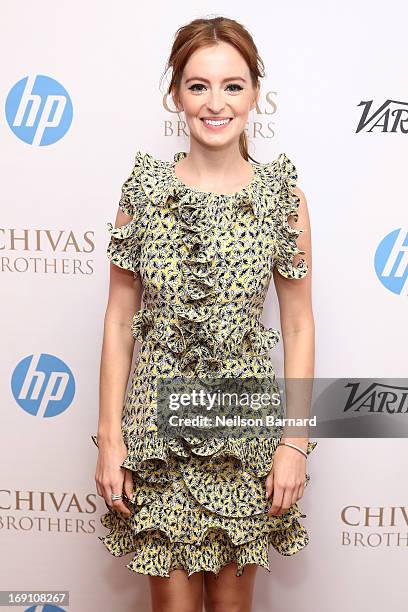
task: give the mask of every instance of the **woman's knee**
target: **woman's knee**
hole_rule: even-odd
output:
[[[240,576],[236,575],[238,565],[234,562],[225,566],[219,573],[218,578],[208,571],[204,575],[204,603],[206,612],[251,612],[252,606],[252,598],[257,567],[257,564],[248,564],[245,568],[244,573]]]
[[[202,602],[203,580],[202,572],[198,572],[188,577],[184,570],[175,570],[170,572],[170,578],[160,577],[150,577],[150,583],[152,612],[202,612]]]
[[[234,599],[230,598],[226,599],[220,599],[208,598],[204,597],[205,608],[205,612],[251,612],[251,605],[247,603]]]

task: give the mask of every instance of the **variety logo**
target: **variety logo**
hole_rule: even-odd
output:
[[[27,356],[17,365],[13,373],[11,383],[13,395],[16,401],[23,410],[31,415],[45,418],[57,416],[66,410],[72,402],[75,394],[75,380],[72,372],[63,361],[52,355],[43,353]]]
[[[69,94],[59,82],[45,75],[24,77],[14,85],[7,96],[5,109],[7,122],[14,134],[20,139],[29,144],[37,146],[44,146],[53,144],[62,138],[68,130],[72,122],[73,114],[73,107]]]
[[[361,101],[358,106],[363,106],[363,111],[358,125],[356,131],[358,133],[363,130],[371,133],[374,129],[383,133],[395,133],[400,132],[406,134],[406,129],[405,124],[407,120],[406,117],[408,109],[408,102],[399,101],[387,99],[380,107],[370,113],[373,102],[373,100],[367,101]]]
[[[408,295],[408,231],[402,228],[398,228],[386,235],[380,243],[376,251],[374,262],[376,274],[382,284],[389,290],[399,295]]]

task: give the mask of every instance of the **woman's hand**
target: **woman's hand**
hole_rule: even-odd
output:
[[[266,481],[266,490],[268,499],[273,491],[272,505],[268,512],[268,516],[284,514],[297,501],[303,496],[306,477],[306,458],[297,450],[287,446],[278,446],[275,451],[271,470],[268,475]]]
[[[131,498],[133,491],[133,482],[131,470],[120,467],[127,455],[127,448],[123,441],[122,436],[115,440],[101,440],[98,435],[98,444],[99,452],[95,476],[96,486],[98,494],[104,498],[107,505],[113,508],[123,514],[126,519],[132,514],[122,498],[114,501],[110,498],[112,493],[119,494],[123,494],[123,490],[127,497]]]

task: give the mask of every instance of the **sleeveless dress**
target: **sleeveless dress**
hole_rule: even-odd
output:
[[[133,170],[123,185],[119,206],[132,219],[126,224],[116,228],[109,222],[110,241],[107,250],[108,260],[140,277],[144,285],[143,304],[132,320],[131,333],[141,344],[123,407],[122,432],[128,453],[121,466],[132,471],[134,491],[131,501],[131,516],[126,518],[106,504],[108,510],[99,520],[110,531],[99,538],[113,556],[134,555],[126,567],[135,572],[153,576],[169,577],[172,569],[185,569],[189,577],[199,570],[212,571],[216,577],[223,566],[233,561],[237,563],[237,576],[242,575],[246,564],[257,564],[270,571],[268,553],[270,544],[280,555],[292,555],[308,545],[308,533],[299,519],[305,517],[295,502],[283,516],[267,516],[272,500],[265,497],[265,480],[271,468],[279,437],[230,437],[203,439],[191,436],[162,437],[156,432],[156,385],[159,377],[263,377],[275,375],[269,352],[279,340],[280,332],[273,328],[266,328],[260,320],[266,295],[274,268],[287,279],[302,279],[307,273],[308,267],[304,258],[294,267],[293,255],[301,252],[295,242],[302,230],[292,228],[287,221],[291,214],[297,221],[298,196],[292,193],[297,181],[297,169],[283,152],[272,163],[253,164],[254,176],[249,185],[232,195],[203,192],[182,183],[175,174],[174,165],[186,152],[176,153],[172,162],[156,159],[150,154],[137,151]],[[314,449],[318,442],[308,441],[307,454]],[[90,436],[96,445],[98,436]]]

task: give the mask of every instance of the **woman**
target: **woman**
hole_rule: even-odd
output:
[[[153,612],[202,611],[203,602],[207,611],[250,611],[255,574],[259,564],[269,571],[268,552],[270,543],[282,555],[292,555],[308,544],[308,534],[298,520],[302,516],[296,502],[301,498],[309,476],[306,472],[306,457],[317,443],[304,438],[198,438],[182,436],[166,439],[157,434],[155,393],[159,377],[269,377],[275,375],[268,352],[278,341],[278,331],[265,328],[259,321],[270,280],[273,276],[279,302],[284,343],[286,378],[312,378],[314,365],[314,325],[311,303],[311,257],[310,228],[305,196],[296,184],[296,169],[284,153],[267,164],[249,163],[245,130],[249,111],[257,106],[262,63],[250,34],[235,21],[221,17],[196,20],[178,30],[168,63],[173,72],[169,90],[179,112],[184,111],[190,134],[189,154],[178,152],[171,163],[138,151],[132,173],[123,186],[115,227],[109,224],[110,285],[101,362],[100,409],[97,439],[99,453],[95,479],[98,492],[110,510],[100,518],[110,534],[100,538],[114,556],[134,553],[126,568],[149,576]],[[124,406],[123,402],[131,365],[135,337],[142,343]],[[301,229],[287,223],[291,215]]]

